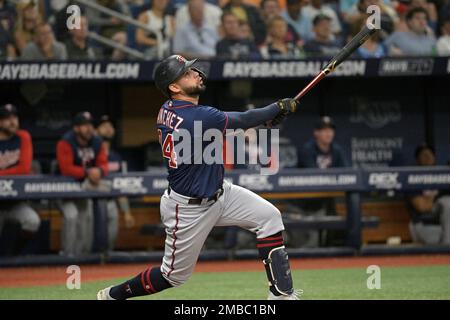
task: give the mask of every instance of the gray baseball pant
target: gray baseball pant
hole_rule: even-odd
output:
[[[161,199],[160,207],[161,219],[166,228],[165,251],[161,267],[161,271],[166,280],[173,286],[178,286],[186,282],[193,272],[200,252],[207,237],[214,226],[238,226],[255,233],[257,238],[264,238],[284,230],[281,215],[278,209],[269,202],[256,194],[242,187],[224,181],[223,186],[224,190],[223,194],[216,202],[212,201],[199,205],[188,205],[188,197],[178,194],[172,190],[169,195],[167,189]]]
[[[94,232],[93,213],[93,207],[92,200],[88,199],[78,199],[74,200],[66,200],[58,201],[58,206],[63,215],[63,226],[61,236],[61,240],[62,250],[65,255],[77,255],[90,252],[92,248]]]
[[[4,207],[0,208],[0,234],[1,234],[3,227],[4,222],[7,220],[13,220],[19,222],[21,226],[22,230],[30,232],[37,232],[39,228],[40,224],[40,220],[39,216],[33,208],[24,201],[20,201]]]
[[[419,223],[410,223],[410,230],[413,241],[425,244],[450,244],[450,196],[444,196],[437,199],[435,204],[432,210],[436,210],[440,207],[440,225],[435,224],[435,225]]]

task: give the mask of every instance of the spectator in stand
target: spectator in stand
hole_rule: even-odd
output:
[[[125,197],[120,197],[117,199],[112,199],[107,201],[108,235],[108,250],[111,251],[114,249],[117,238],[119,226],[118,220],[119,218],[119,206],[124,215],[125,226],[129,228],[133,227],[135,223],[134,217],[131,213],[128,199]],[[126,169],[122,167],[123,163],[122,159],[119,153],[112,149],[111,145],[115,136],[115,128],[109,116],[105,115],[100,118],[100,120],[96,130],[98,135],[103,139],[106,153],[108,160],[108,169],[109,173],[121,173]]]
[[[243,39],[248,39],[254,42],[254,37],[250,26],[248,23],[248,22],[243,21],[239,21],[239,27],[241,35]]]
[[[12,60],[17,57],[16,56],[16,52],[14,44],[14,42],[12,34],[9,30],[5,29],[3,24],[2,24],[0,20],[0,61],[7,60]]]
[[[265,45],[260,48],[260,51],[263,58],[268,59],[295,59],[304,57],[304,53],[297,43],[289,42],[286,41],[286,35],[288,31],[288,27],[287,24],[282,17],[279,16],[274,18],[269,22],[268,27],[268,40]]]
[[[280,16],[281,12],[280,7],[278,0],[263,0],[260,5],[262,13],[262,17],[266,25],[267,26],[271,19],[275,17]],[[288,32],[287,30],[285,41],[295,43],[300,46],[303,44],[300,40],[300,38],[296,31],[288,23]]]
[[[331,30],[335,36],[339,36],[342,30],[341,24],[337,15],[333,8],[328,5],[329,4],[324,4],[324,0],[311,0],[310,4],[302,8],[302,11],[305,16],[307,16],[310,21],[313,21],[315,17],[319,14],[323,14],[331,18]]]
[[[59,171],[61,175],[71,177],[83,183],[84,188],[96,187],[100,185],[102,177],[108,175],[108,162],[106,148],[101,138],[95,135],[92,116],[89,112],[81,112],[74,117],[73,128],[69,131],[58,141],[57,146],[56,153]],[[91,199],[79,199],[75,200],[65,200],[59,201],[58,205],[63,214],[62,245],[62,254],[69,256],[73,256],[90,252],[93,244],[93,234],[94,230],[93,221],[93,205]]]
[[[352,57],[357,58],[361,58],[365,59],[370,58],[381,58],[386,56],[386,49],[381,40],[381,36],[379,32],[377,32],[367,39],[361,46],[357,48]],[[350,29],[349,41],[353,37],[365,26],[366,22],[366,17],[361,17],[358,25],[355,21],[354,28]]]
[[[99,32],[102,36],[110,39],[123,46],[127,45],[126,25],[123,21],[115,17],[110,16],[88,7],[86,7],[86,15],[90,24],[94,28],[99,28]],[[125,15],[131,16],[130,15],[127,5],[123,0],[95,0],[96,3],[109,9]],[[114,60],[120,60],[126,58],[126,53],[119,49],[115,49],[105,48],[104,52],[104,56],[107,56]]]
[[[70,40],[66,40],[65,44],[67,52],[68,59],[77,60],[91,60],[95,59],[95,54],[93,49],[89,45],[87,40],[88,30],[88,22],[86,16],[81,16],[80,24],[80,28],[76,28],[69,31],[71,36]]]
[[[450,56],[450,11],[448,15],[443,17],[441,21],[441,34],[442,34],[439,38],[436,46],[438,55],[443,56]]]
[[[399,23],[399,18],[396,11],[389,5],[381,1],[383,0],[360,0],[352,6],[350,8],[347,12],[343,13],[343,18],[344,22],[348,24],[352,28],[356,23],[359,27],[359,22],[362,17],[368,18],[370,16],[367,12],[368,7],[373,5],[377,6],[380,10],[381,18],[380,16],[381,22],[380,20],[381,32],[383,33],[382,37],[384,38],[391,34],[397,27]]]
[[[414,8],[421,8],[425,9],[428,15],[428,25],[436,34],[438,27],[438,15],[437,11],[436,6],[433,2],[429,2],[426,0],[411,0],[410,4],[408,9],[410,10]]]
[[[223,8],[224,11],[231,11],[237,16],[240,21],[246,21],[251,27],[255,42],[258,46],[262,44],[266,39],[267,30],[266,32],[266,26],[257,7],[247,4],[243,3],[243,0],[230,0]]]
[[[8,1],[4,0],[0,0],[0,25],[2,25],[4,30],[7,32],[12,32],[14,29],[17,17],[17,14],[15,9]]]
[[[408,31],[399,31],[395,32],[386,39],[384,43],[390,56],[430,56],[434,54],[436,44],[436,40],[434,34],[430,33],[427,24],[428,18],[426,9],[420,8],[412,8],[406,15],[406,22],[408,27]]]
[[[19,13],[15,29],[14,35],[16,47],[20,54],[28,44],[32,42],[34,38],[34,34],[38,25],[40,24],[42,20],[39,14],[38,8],[31,2],[24,6],[18,6],[18,13]]]
[[[17,15],[16,10],[8,1],[4,0],[0,0],[0,23],[4,26],[6,30],[13,30],[16,23]]]
[[[186,0],[187,3],[181,6],[176,12],[175,18],[176,22],[177,28],[184,28],[191,20],[189,12],[189,6],[191,2],[198,2],[203,4],[203,19],[204,23],[212,29],[218,30],[220,25],[222,13],[222,9],[216,5],[215,5],[204,0]]]
[[[174,53],[179,54],[189,59],[196,58],[211,58],[215,56],[216,52],[215,50],[219,37],[217,29],[211,27],[204,22],[204,3],[199,1],[190,1],[188,4],[190,18],[190,22],[183,28],[177,28],[174,40],[174,45],[173,49]]]
[[[303,0],[286,0],[286,10],[282,11],[281,16],[287,23],[296,33],[296,37],[305,41],[313,37],[312,25],[312,21],[303,13],[303,9],[304,5]]]
[[[33,152],[31,136],[28,132],[19,128],[19,121],[16,107],[10,104],[7,104],[0,107],[0,177],[16,175],[27,175],[31,174],[31,166],[33,158]],[[0,206],[0,235],[6,222],[12,221],[16,227],[15,243],[8,243],[8,247],[4,249],[4,255],[19,254],[23,248],[35,234],[38,230],[40,225],[40,219],[36,211],[31,208],[26,201],[1,201]]]
[[[149,33],[141,28],[136,28],[136,43],[144,47],[146,59],[156,59],[160,60],[170,55],[171,51],[171,44],[175,31],[175,20],[173,16],[167,14],[167,7],[170,1],[166,0],[153,0],[152,3],[151,8],[141,13],[138,18],[139,22],[146,25],[153,32]]]
[[[278,0],[262,0],[260,3],[261,16],[267,26],[268,22],[273,18],[280,15],[280,6]]]
[[[51,6],[51,10],[52,14],[47,21],[51,24],[56,37],[57,41],[64,43],[72,37],[70,31],[67,27],[67,21],[68,17],[67,8],[72,5],[77,5],[80,9],[82,16],[86,16],[85,7],[80,3],[76,2],[76,0],[63,0],[61,1],[57,0],[53,0]]]
[[[67,53],[65,45],[61,43],[56,41],[52,29],[48,23],[43,22],[37,25],[35,32],[34,41],[29,43],[23,50],[21,56],[22,60],[67,60]]]
[[[343,167],[349,167],[350,165],[345,154],[341,146],[334,141],[336,128],[332,118],[325,116],[319,119],[314,128],[313,138],[302,147],[299,153],[299,161],[298,166],[301,168],[316,168],[325,170],[330,168]],[[311,216],[325,216],[329,214],[334,214],[334,209],[335,205],[334,198],[322,198],[318,199],[308,199],[297,201],[298,207],[302,215]],[[294,242],[297,241],[296,245],[302,245],[308,247],[312,247],[319,246],[321,242],[319,231],[310,231],[300,236],[297,232],[290,235]],[[332,232],[325,233],[323,230],[321,234],[324,239],[326,237],[331,238]]]
[[[331,57],[338,53],[341,49],[342,45],[340,41],[334,39],[334,36],[332,32],[332,27],[331,25],[332,21],[330,17],[323,14],[319,14],[314,17],[313,24],[313,29],[315,36],[314,38],[306,42],[303,48],[307,56],[316,57]]]
[[[259,50],[251,39],[244,37],[241,31],[238,18],[231,12],[225,12],[221,18],[224,37],[216,44],[216,54],[218,58],[229,59],[237,59],[260,58]]]
[[[408,200],[411,215],[410,230],[413,241],[425,244],[450,244],[450,196],[438,190],[424,190],[409,195]],[[417,147],[415,154],[417,166],[435,166],[435,153],[433,148],[425,144]]]

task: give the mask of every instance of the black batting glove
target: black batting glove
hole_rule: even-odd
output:
[[[267,125],[271,127],[279,125],[286,117],[289,113],[291,113],[295,112],[299,103],[297,100],[289,98],[285,98],[280,100],[276,103],[280,111],[278,113]]]
[[[286,115],[290,113],[294,113],[296,110],[299,103],[297,100],[290,98],[286,98],[278,101],[277,102],[277,106],[279,107],[280,111],[280,113]]]

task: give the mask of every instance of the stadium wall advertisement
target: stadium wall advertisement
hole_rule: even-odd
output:
[[[391,190],[406,191],[428,189],[450,189],[450,169],[446,167],[436,167],[428,169],[417,167],[392,167],[388,168],[366,170],[356,169],[330,169],[326,171],[309,169],[305,170],[291,169],[281,170],[278,174],[265,176],[251,170],[237,170],[227,173],[225,179],[235,184],[240,185],[256,192],[303,192],[326,191],[341,191],[364,192],[379,190]],[[100,188],[95,189],[89,188],[71,178],[44,175],[28,177],[4,177],[0,179],[0,199],[32,199],[81,198],[86,197],[105,198],[123,196],[161,195],[167,187],[166,173],[130,173],[128,174],[114,174],[107,177]]]
[[[24,62],[0,62],[0,81],[67,80],[104,80],[127,81],[153,81],[153,72],[156,62],[152,61],[106,62],[79,62],[75,61],[65,62]],[[312,77],[316,75],[327,62],[327,60],[309,59],[305,60],[236,61],[199,61],[199,67],[205,71],[210,79],[214,80],[248,78],[262,79]],[[450,58],[444,57],[437,58],[396,58],[357,60],[358,59],[348,60],[340,65],[331,76],[340,77],[400,76],[429,75],[443,75],[450,74]]]

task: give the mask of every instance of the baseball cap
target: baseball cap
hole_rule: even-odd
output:
[[[10,104],[6,104],[1,106],[0,107],[0,119],[7,118],[11,116],[12,115],[16,115],[17,117],[17,109],[14,105]]]
[[[97,126],[99,126],[103,124],[103,123],[107,123],[108,122],[112,124],[113,124],[113,122],[109,115],[102,115],[99,120]]]
[[[76,126],[86,124],[92,124],[93,122],[93,118],[90,112],[86,111],[84,111],[76,114],[73,120],[73,124]]]
[[[197,59],[189,60],[180,55],[172,55],[161,62],[157,64],[154,70],[154,80],[157,88],[169,97],[169,93],[168,88],[171,83],[175,81],[180,77],[190,68],[197,62]],[[205,78],[204,74],[200,70],[203,78]],[[197,68],[192,68],[198,71],[200,71]]]
[[[325,117],[321,117],[317,123],[316,123],[314,128],[317,130],[328,128],[336,129],[334,122],[331,117],[327,116],[323,116]]]

